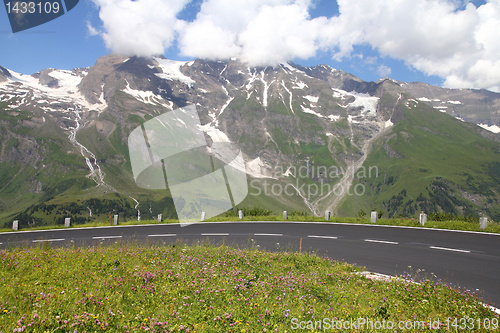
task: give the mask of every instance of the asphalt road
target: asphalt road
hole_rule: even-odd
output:
[[[223,243],[232,246],[245,247],[254,246],[271,251],[301,250],[311,252],[365,267],[368,271],[391,275],[402,275],[408,273],[417,278],[429,278],[470,290],[477,291],[485,303],[500,308],[500,235],[388,226],[301,222],[234,222],[193,224],[183,227],[177,224],[130,226],[121,226],[90,228],[74,228],[53,230],[0,233],[0,249],[38,245],[48,243],[52,246],[91,246],[101,244],[106,245],[118,242],[134,242],[138,244],[164,244],[208,242],[215,245]]]

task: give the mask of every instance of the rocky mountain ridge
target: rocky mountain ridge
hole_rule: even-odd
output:
[[[118,192],[138,204],[135,194],[148,196],[134,187],[126,150],[128,134],[143,122],[157,115],[191,104],[197,107],[204,132],[211,142],[229,141],[238,144],[245,156],[247,173],[251,179],[260,181],[256,187],[262,188],[262,181],[294,187],[295,195],[288,197],[274,194],[275,206],[287,204],[319,214],[326,209],[336,209],[356,178],[355,173],[361,168],[379,141],[393,134],[398,124],[408,119],[407,112],[413,110],[423,116],[427,113],[448,115],[445,122],[447,126],[458,119],[479,137],[498,142],[500,129],[500,94],[482,90],[455,90],[429,86],[421,83],[404,83],[388,79],[371,82],[365,82],[345,72],[323,65],[307,68],[292,64],[282,64],[274,68],[250,68],[236,59],[225,61],[196,60],[185,62],[172,61],[161,57],[146,59],[109,55],[99,59],[94,66],[70,71],[49,69],[30,75],[23,75],[0,67],[0,104],[6,131],[1,138],[2,146],[0,162],[10,169],[19,163],[30,168],[29,176],[23,176],[22,187],[30,193],[45,194],[53,181],[44,181],[36,171],[46,168],[48,164],[41,151],[60,150],[59,157],[66,151],[65,161],[56,169],[85,179],[83,188],[99,187],[101,194]],[[21,175],[11,171],[4,174],[0,187],[0,193],[17,182],[11,180]],[[386,143],[383,148],[390,158],[400,158],[404,155]],[[329,184],[326,191],[313,194],[303,190],[304,183],[308,189]],[[322,172],[311,172],[321,168],[340,170],[337,178]],[[306,168],[308,176],[300,177],[295,172],[302,166]],[[8,211],[12,204],[5,198],[2,206]],[[58,197],[57,193],[42,199],[50,201]],[[343,192],[335,191],[333,185],[342,185]],[[9,189],[22,197],[22,190]]]

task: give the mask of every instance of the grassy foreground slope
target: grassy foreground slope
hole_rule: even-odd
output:
[[[287,252],[267,253],[255,249],[241,250],[225,247],[195,246],[145,247],[116,245],[112,247],[72,248],[53,249],[46,247],[17,250],[0,251],[0,332],[135,332],[139,331],[168,332],[297,332],[297,325],[307,328],[315,321],[322,321],[322,330],[338,322],[356,321],[361,318],[398,325],[399,321],[413,325],[421,325],[419,331],[445,331],[457,319],[470,317],[482,324],[475,332],[491,331],[499,319],[472,294],[466,291],[458,291],[439,283],[424,279],[419,285],[403,279],[389,283],[372,280],[357,274],[360,268],[312,255]],[[430,328],[439,319],[441,324],[439,330]],[[359,326],[360,331],[368,332],[377,330]],[[488,322],[489,329],[483,328]]]

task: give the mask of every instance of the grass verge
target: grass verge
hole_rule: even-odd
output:
[[[476,296],[468,291],[457,290],[428,278],[418,276],[422,272],[391,282],[376,281],[358,274],[360,268],[314,255],[289,252],[269,253],[252,249],[241,250],[228,247],[194,246],[177,245],[169,247],[122,245],[118,243],[111,247],[67,248],[54,249],[47,246],[35,248],[0,251],[1,278],[0,293],[0,332],[136,332],[141,331],[166,332],[275,332],[311,331],[319,331],[318,320],[324,330],[329,325],[354,321],[360,325],[359,318],[388,325],[422,325],[418,331],[454,331],[452,324],[463,318],[472,318],[476,326],[475,332],[491,331],[499,317],[484,306]],[[365,324],[359,331],[367,332],[378,331]],[[420,283],[410,283],[409,279],[418,279]],[[434,325],[439,318],[439,329]],[[489,323],[489,330],[484,328]]]
[[[401,218],[397,219],[379,219],[376,224],[383,225],[417,227],[432,229],[440,229],[496,233],[500,234],[500,224],[498,223],[489,221],[486,229],[480,229],[478,223],[468,222],[456,220],[446,221],[428,221],[425,226],[421,226],[416,219]],[[287,221],[302,222],[319,222],[365,224],[374,225],[369,218],[358,218],[334,217],[327,221],[323,217],[307,216],[288,216]],[[258,221],[283,221],[282,216],[272,215],[266,215],[264,216],[245,216],[241,221],[236,217],[217,217],[205,220],[205,222]],[[139,221],[132,220],[124,222],[119,222],[120,225],[131,225],[160,224],[179,223],[179,220],[165,220],[160,223],[156,220],[143,220]],[[92,227],[99,227],[110,226],[109,221],[96,221],[89,223],[72,225],[70,228]],[[28,230],[63,229],[64,226],[59,225],[38,227],[23,229]],[[0,232],[11,232],[12,229],[2,228]]]

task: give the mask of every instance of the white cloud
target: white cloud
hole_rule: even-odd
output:
[[[372,56],[368,56],[370,57],[366,57],[365,61],[363,62],[367,65],[375,65],[378,61],[378,57]]]
[[[410,0],[385,1],[367,0],[352,1],[348,0],[338,0],[340,15],[329,20],[329,27],[322,36],[322,44],[334,50],[334,58],[341,59],[352,53],[352,45],[369,44],[383,55],[403,60],[409,65],[429,75],[436,75],[445,79],[445,86],[454,87],[467,87],[486,88],[500,92],[500,43],[498,43],[498,31],[500,31],[500,0],[490,0],[484,5],[477,8],[467,1],[423,0],[418,1]]]
[[[403,60],[408,65],[429,75],[436,75],[443,78],[446,86],[484,88],[500,91],[500,44],[497,39],[500,28],[500,0],[488,0],[486,4],[477,8],[467,0],[355,0],[338,0],[340,15],[333,17],[310,18],[309,12],[316,0],[204,0],[193,22],[180,21],[176,16],[190,0],[93,0],[100,8],[100,17],[103,22],[100,34],[113,52],[130,55],[149,56],[164,53],[176,39],[181,53],[188,56],[215,59],[238,57],[252,65],[272,65],[297,58],[306,59],[315,56],[319,51],[330,52],[334,59],[341,60],[351,58],[354,45],[368,45],[379,51],[380,55]],[[378,66],[379,75],[390,74],[390,68]],[[90,26],[89,30],[92,34],[97,32]]]
[[[377,72],[381,78],[385,77],[389,77],[391,75],[392,71],[390,67],[383,65],[381,65],[377,68]]]
[[[182,51],[183,55],[199,58],[213,59],[214,60],[231,58],[241,52],[241,47],[236,44],[237,35],[229,30],[225,30],[210,20],[197,20],[186,26],[183,30],[183,32],[179,42],[179,46]]]
[[[90,22],[91,21],[86,21],[86,25],[88,30],[89,35],[91,36],[95,36],[100,34],[100,32],[95,28],[94,28]]]
[[[258,16],[253,19],[239,37],[239,41],[242,46],[242,59],[252,65],[275,65],[296,58],[306,59],[315,55],[317,51],[318,47],[315,36],[317,33],[317,27],[321,25],[322,19],[317,19],[311,20],[307,11],[307,7],[298,4],[271,7],[265,5],[261,10]]]
[[[323,19],[310,19],[308,9],[312,3],[308,0],[256,0],[252,1],[244,0],[206,0],[202,5],[195,21],[186,24],[180,32],[179,46],[183,55],[215,59],[221,58],[238,57],[252,65],[274,65],[295,58],[301,58],[305,59],[315,55],[318,47],[316,40],[317,28]]]
[[[171,46],[175,37],[175,31],[179,23],[176,17],[189,0],[93,0],[93,2],[100,8],[99,16],[103,23],[102,31],[100,34],[109,49],[116,53],[127,55],[148,56],[163,54],[167,48]]]

